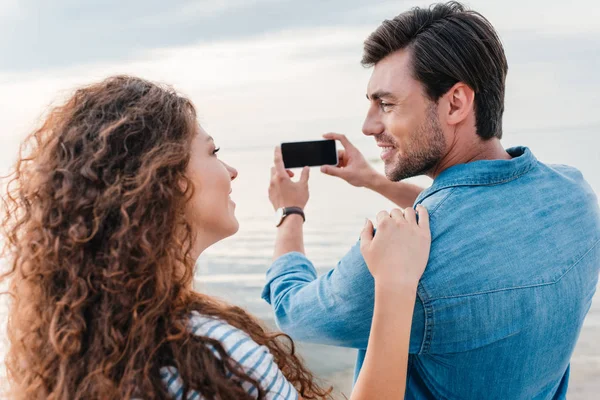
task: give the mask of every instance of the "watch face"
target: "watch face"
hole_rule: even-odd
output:
[[[282,208],[278,208],[276,212],[276,218],[275,222],[276,226],[278,226],[280,225],[284,215],[284,209]]]

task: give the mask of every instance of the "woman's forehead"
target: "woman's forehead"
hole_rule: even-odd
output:
[[[212,140],[212,138],[200,124],[197,124],[197,136],[202,142]]]

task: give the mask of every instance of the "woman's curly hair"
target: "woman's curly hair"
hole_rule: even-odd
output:
[[[191,311],[220,318],[248,333],[258,344],[267,346],[284,375],[305,399],[328,398],[330,390],[321,389],[296,355],[290,338],[280,333],[270,333],[256,320],[240,308],[225,304],[192,290],[194,260],[191,256],[193,232],[183,213],[194,187],[186,177],[192,138],[197,132],[196,112],[190,101],[168,88],[135,77],[117,76],[79,90],[63,105],[52,109],[42,125],[22,143],[18,160],[6,183],[1,227],[4,235],[4,257],[10,261],[2,280],[10,280],[11,301],[8,326],[10,346],[6,361],[12,399],[29,399],[169,398],[158,373],[161,366],[176,366],[185,384],[185,399],[189,390],[197,390],[207,399],[235,400],[252,398],[226,375],[230,372],[239,380],[259,385],[231,359],[218,341],[188,333],[188,324]],[[219,357],[212,354],[211,346],[217,350]],[[259,398],[264,398],[264,391],[259,389]]]

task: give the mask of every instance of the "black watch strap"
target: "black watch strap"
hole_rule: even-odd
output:
[[[284,218],[289,215],[294,214],[302,215],[303,221],[306,221],[305,214],[302,208],[298,207],[285,207],[284,210]]]

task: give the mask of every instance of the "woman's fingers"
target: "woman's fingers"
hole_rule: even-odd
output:
[[[367,219],[365,222],[365,225],[361,233],[361,242],[360,246],[361,248],[361,252],[363,252],[370,247],[370,245],[373,239],[373,229],[374,229],[373,225],[371,221]]]
[[[301,173],[301,175],[300,182],[307,183],[308,183],[310,172],[310,168],[306,166],[307,167],[304,167]]]
[[[281,149],[280,145],[275,148],[274,155],[274,167],[276,172],[279,176],[281,178],[288,177],[288,175],[285,168],[282,155]]]
[[[385,210],[381,211],[377,214],[376,219],[378,226],[384,221],[388,219],[392,219],[398,222],[408,222],[409,224],[418,225],[423,227],[429,229],[429,215],[427,210],[423,205],[418,205],[416,210],[410,207],[403,209],[398,208],[394,209],[389,213]]]
[[[384,210],[382,211],[381,211],[377,214],[376,218],[378,226],[381,225],[382,222],[387,219],[390,219],[390,213]]]
[[[418,217],[418,225],[424,229],[430,230],[429,222],[430,223],[428,211],[425,207],[419,204],[417,207]]]
[[[406,221],[410,224],[412,224],[417,225],[416,212],[412,207],[409,207],[404,210],[404,217]]]
[[[405,219],[404,214],[404,210],[402,209],[394,209],[390,212],[390,216],[394,219],[398,221],[403,222]]]

